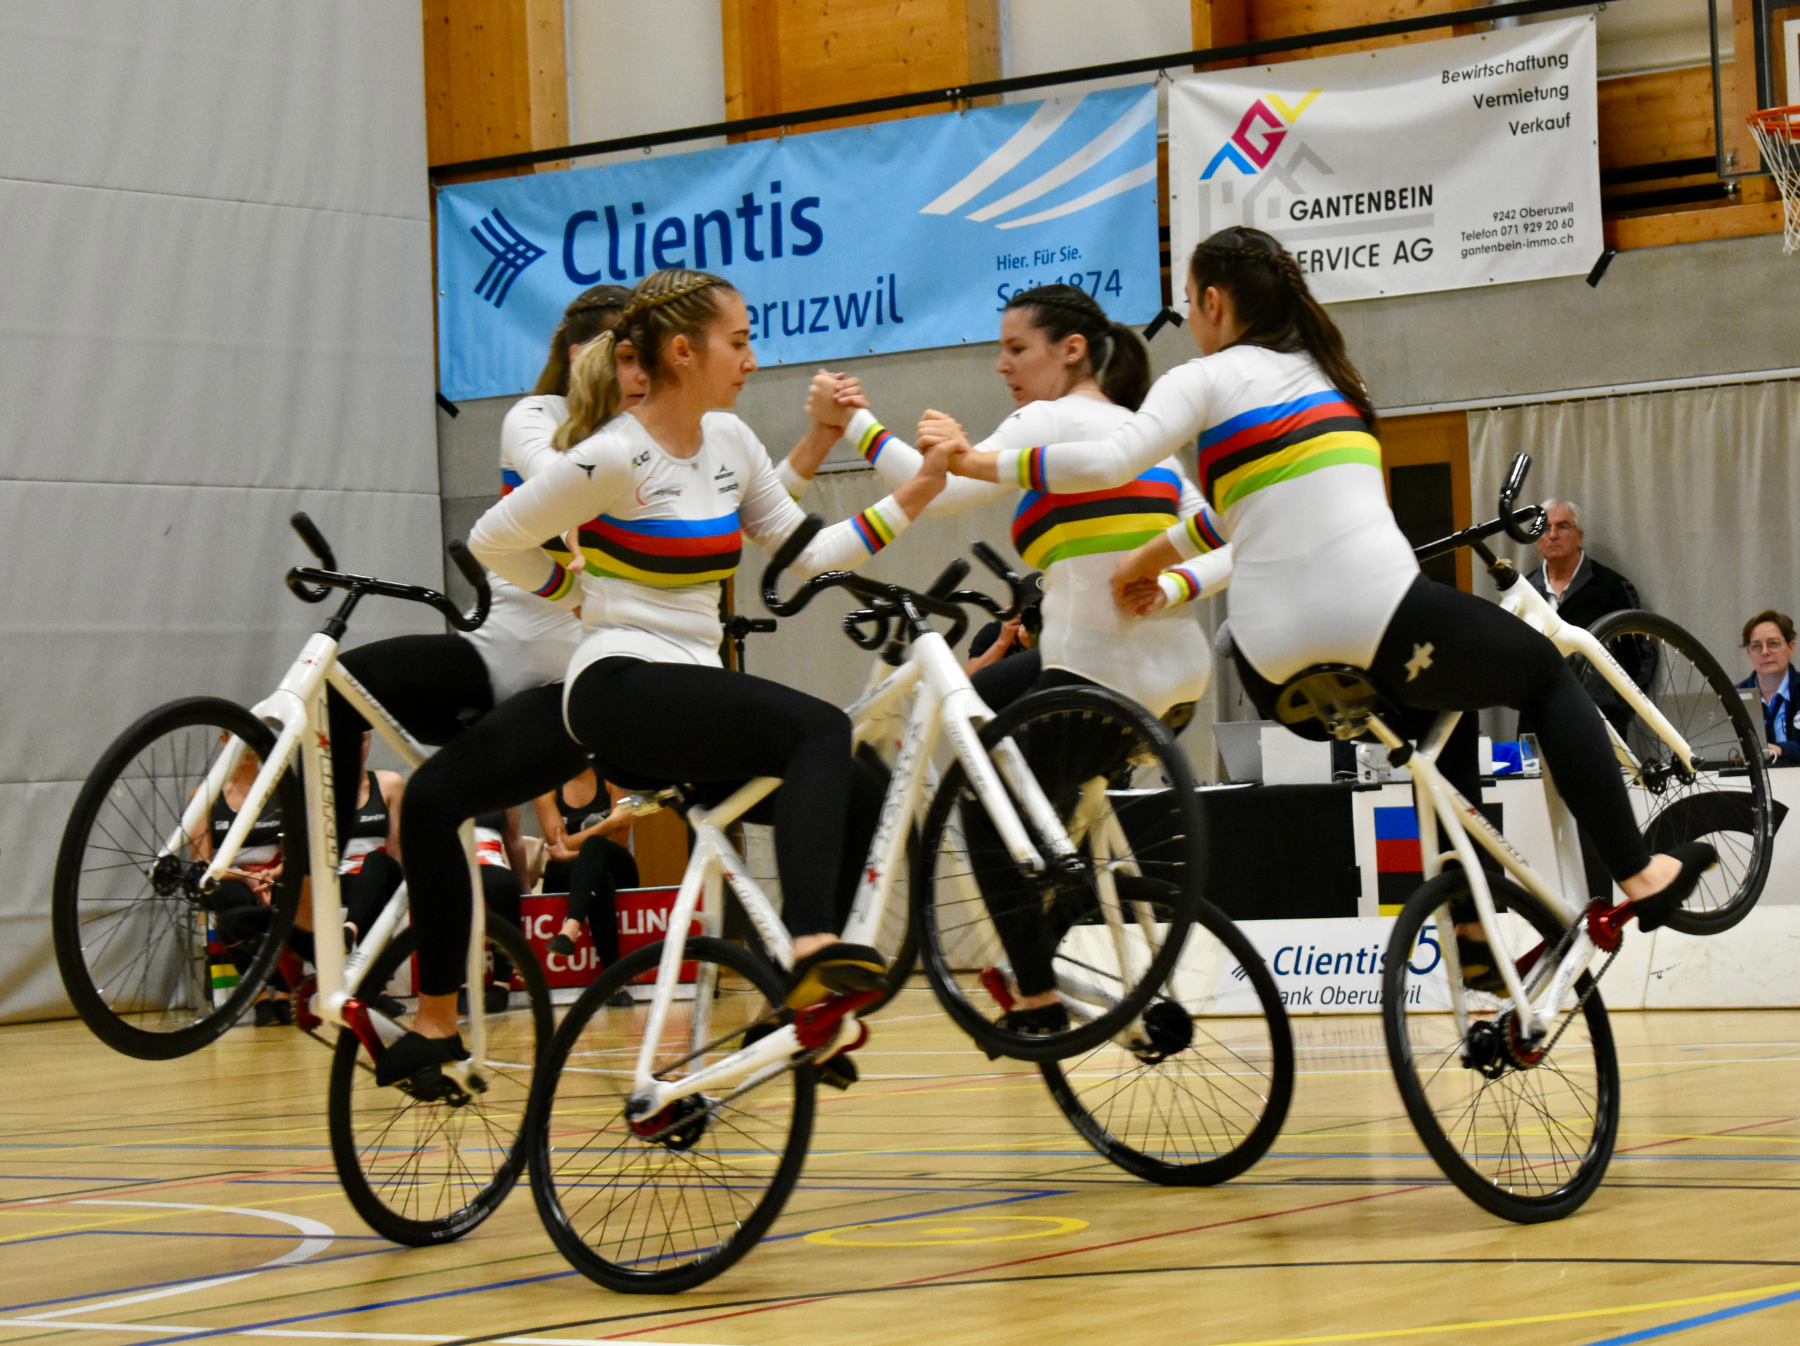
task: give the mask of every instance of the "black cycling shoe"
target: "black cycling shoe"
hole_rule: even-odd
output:
[[[548,941],[546,945],[547,952],[564,956],[572,955],[576,950],[575,942],[567,935],[559,932]]]
[[[1058,1002],[1044,1006],[1020,1010],[1008,1010],[995,1021],[997,1027],[1020,1036],[1031,1038],[1053,1036],[1069,1029],[1069,1016],[1065,1006]],[[989,1060],[1000,1059],[1006,1053],[990,1048],[983,1048]]]
[[[288,1026],[294,1023],[292,1001],[272,997],[256,1002],[254,1009],[254,1025],[259,1028],[273,1026]]]
[[[1680,862],[1680,874],[1664,888],[1646,898],[1632,901],[1632,908],[1641,930],[1654,930],[1666,924],[1670,916],[1681,907],[1694,891],[1703,873],[1717,863],[1718,853],[1711,844],[1703,842],[1688,842],[1672,847],[1666,853]]]
[[[835,1089],[846,1090],[859,1080],[859,1072],[851,1054],[843,1053],[817,1065],[819,1082]]]
[[[484,1012],[490,1016],[506,1012],[510,1006],[510,990],[504,987],[491,986],[484,989],[483,1000]]]
[[[877,949],[863,945],[838,942],[826,946],[796,961],[791,974],[784,1004],[791,1009],[805,1008],[836,994],[855,994],[883,989],[888,971],[885,960]]]
[[[381,993],[373,997],[367,1002],[368,1008],[396,1022],[407,1013],[407,1007],[398,999],[386,993]]]
[[[377,1086],[389,1087],[413,1080],[427,1072],[438,1073],[443,1065],[469,1059],[459,1034],[448,1039],[430,1039],[410,1030],[385,1050],[376,1068]]]

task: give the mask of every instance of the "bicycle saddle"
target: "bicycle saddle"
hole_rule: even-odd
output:
[[[1276,717],[1293,732],[1309,738],[1324,736],[1347,741],[1364,735],[1369,717],[1384,706],[1384,698],[1367,670],[1340,664],[1313,665],[1290,678],[1277,693],[1274,709]]]

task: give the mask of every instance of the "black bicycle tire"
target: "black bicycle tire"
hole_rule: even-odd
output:
[[[666,1270],[637,1270],[617,1265],[598,1255],[571,1225],[556,1194],[548,1128],[557,1080],[588,1020],[614,994],[659,965],[664,942],[658,941],[636,950],[609,966],[567,1011],[538,1067],[527,1120],[531,1189],[543,1225],[560,1252],[581,1275],[616,1293],[653,1294],[674,1293],[695,1287],[728,1270],[754,1247],[779,1215],[796,1184],[807,1153],[814,1119],[817,1072],[810,1064],[795,1065],[794,1114],[783,1158],[753,1215],[741,1224],[732,1238],[709,1256]],[[691,937],[684,948],[689,958],[719,963],[746,977],[774,1005],[780,1005],[786,982],[774,966],[747,949],[719,938]]]
[[[945,1012],[984,1050],[1035,1063],[1060,1059],[1088,1049],[1113,1036],[1139,1014],[1174,969],[1201,896],[1196,888],[1204,871],[1204,833],[1195,784],[1187,758],[1163,723],[1134,701],[1099,686],[1068,686],[1037,692],[1011,703],[981,730],[981,743],[989,749],[1034,715],[1101,704],[1108,714],[1127,716],[1155,746],[1183,821],[1182,840],[1186,847],[1185,872],[1193,877],[1172,915],[1164,942],[1140,983],[1104,1013],[1064,1032],[1040,1038],[1002,1031],[961,996],[946,955],[930,932],[935,931],[934,864],[939,840],[966,776],[960,760],[949,767],[927,812],[911,883],[913,910],[911,926],[928,981]]]
[[[266,984],[295,919],[305,863],[286,866],[273,887],[271,928],[250,968],[241,972],[239,983],[224,1003],[186,1027],[167,1033],[147,1032],[114,1013],[95,984],[82,952],[80,905],[81,862],[90,831],[118,775],[153,741],[173,730],[205,724],[236,734],[265,761],[276,746],[275,732],[239,704],[217,697],[192,697],[167,703],[142,716],[108,745],[77,795],[60,843],[52,886],[52,927],[54,951],[61,979],[77,1014],[102,1042],[123,1054],[141,1060],[169,1060],[188,1055],[219,1039],[242,1015]],[[304,855],[306,841],[304,796],[297,777],[290,769],[277,782],[274,794],[286,845]]]
[[[1669,916],[1667,927],[1691,935],[1714,935],[1735,926],[1754,908],[1767,882],[1773,851],[1772,795],[1768,766],[1762,755],[1760,738],[1736,687],[1711,652],[1685,628],[1657,613],[1641,610],[1620,610],[1596,620],[1588,631],[1603,642],[1624,635],[1646,635],[1669,644],[1696,666],[1718,696],[1743,750],[1757,821],[1752,869],[1730,902],[1707,912],[1681,908]]]
[[[1214,934],[1240,963],[1268,1021],[1274,1053],[1273,1072],[1275,1086],[1258,1125],[1230,1152],[1196,1164],[1177,1165],[1149,1156],[1116,1137],[1082,1105],[1079,1095],[1069,1084],[1058,1061],[1038,1063],[1053,1099],[1077,1131],[1097,1152],[1122,1169],[1144,1179],[1166,1186],[1209,1186],[1225,1182],[1245,1172],[1267,1153],[1279,1134],[1291,1103],[1295,1073],[1295,1061],[1291,1026],[1276,981],[1258,951],[1232,920],[1203,898],[1197,904],[1194,924]]]
[[[1603,1116],[1574,1180],[1544,1197],[1523,1197],[1502,1191],[1475,1171],[1444,1133],[1420,1085],[1411,1060],[1411,1037],[1404,1029],[1404,977],[1419,933],[1441,908],[1470,889],[1460,868],[1451,867],[1413,893],[1396,919],[1386,952],[1383,979],[1383,1025],[1388,1057],[1409,1118],[1434,1161],[1457,1188],[1487,1212],[1516,1223],[1531,1224],[1566,1218],[1587,1201],[1603,1180],[1616,1142],[1621,1107],[1620,1077],[1616,1048],[1603,1000],[1586,970],[1575,982],[1574,995],[1588,997],[1582,1010],[1596,1057],[1596,1084]],[[1563,931],[1562,923],[1535,897],[1507,879],[1490,879],[1495,901],[1526,918],[1552,947]]]
[[[507,1160],[473,1200],[457,1211],[436,1220],[420,1221],[400,1214],[384,1203],[362,1170],[354,1128],[354,1080],[363,1048],[355,1033],[341,1029],[334,1052],[328,1095],[328,1122],[334,1165],[350,1204],[373,1231],[396,1243],[419,1248],[456,1241],[474,1229],[499,1207],[516,1182],[525,1163],[528,1134],[529,1102]],[[548,983],[529,943],[512,924],[488,912],[485,922],[488,936],[524,978],[540,1059],[554,1029]],[[414,955],[417,933],[410,927],[400,932],[368,967],[357,993],[369,997],[386,989],[403,962]]]

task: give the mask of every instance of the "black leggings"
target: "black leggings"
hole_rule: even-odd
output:
[[[341,652],[339,662],[417,741],[430,746],[444,746],[494,706],[489,672],[478,650],[467,640],[455,635],[412,635],[386,639]],[[370,726],[335,690],[327,690],[333,781],[341,786],[336,792],[337,834],[343,839],[355,818],[363,732]]]
[[[618,926],[615,898],[618,890],[639,887],[639,872],[631,851],[606,837],[593,836],[584,841],[574,861],[552,861],[544,871],[544,891],[568,891],[568,918],[589,926],[602,966],[609,966],[619,958]]]
[[[479,866],[485,905],[488,911],[504,919],[517,928],[522,924],[522,879],[508,867],[484,864]],[[513,968],[496,947],[493,951],[493,984],[502,987],[510,985]],[[466,924],[460,950],[466,954],[468,937]]]
[[[520,804],[556,788],[588,766],[587,753],[567,735],[561,716],[562,684],[551,684],[515,695],[454,737],[411,776],[402,799],[401,833],[413,926],[417,930],[420,991],[430,995],[452,994],[463,984],[472,904],[468,864],[457,830],[463,821],[483,813]]]
[[[1554,772],[1559,790],[1612,879],[1623,880],[1647,867],[1651,855],[1632,813],[1628,797],[1600,712],[1554,645],[1543,635],[1494,604],[1421,576],[1411,587],[1385,630],[1370,671],[1385,694],[1407,707],[1432,712],[1509,706],[1535,723],[1544,759]],[[1457,732],[1468,734],[1468,783],[1451,779],[1470,801],[1479,803],[1478,782],[1474,778],[1475,717],[1466,714]]]
[[[775,850],[784,898],[784,921],[794,937],[830,932],[834,928],[833,897],[843,859],[847,808],[853,777],[850,722],[841,710],[820,699],[768,680],[720,668],[612,657],[587,667],[570,690],[567,718],[576,738],[596,751],[601,776],[632,788],[646,777],[659,782],[731,782],[759,776],[780,776],[784,782],[774,801]]]
[[[355,926],[359,937],[365,937],[402,881],[403,875],[401,864],[383,849],[365,855],[363,864],[359,872],[339,875],[340,894],[345,911],[345,920]]]

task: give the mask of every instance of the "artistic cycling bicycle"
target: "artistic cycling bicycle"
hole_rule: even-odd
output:
[[[1601,1182],[1613,1150],[1619,1118],[1621,1077],[1599,984],[1625,939],[1631,904],[1589,895],[1578,829],[1547,765],[1541,775],[1555,843],[1556,873],[1540,875],[1435,766],[1460,715],[1443,713],[1414,746],[1389,725],[1394,714],[1365,670],[1323,665],[1296,674],[1279,693],[1275,714],[1287,724],[1323,729],[1340,740],[1372,735],[1413,780],[1426,883],[1409,898],[1392,928],[1383,971],[1383,1018],[1388,1053],[1409,1117],[1436,1163],[1465,1194],[1495,1215],[1526,1224],[1565,1217],[1579,1208]],[[1470,545],[1502,592],[1501,605],[1545,634],[1566,655],[1580,659],[1586,685],[1604,687],[1603,716],[1639,822],[1653,851],[1696,839],[1713,843],[1721,859],[1668,926],[1697,935],[1729,928],[1754,906],[1767,875],[1773,829],[1766,762],[1745,706],[1720,666],[1697,640],[1667,619],[1641,611],[1609,614],[1590,631],[1569,625],[1485,540],[1502,532],[1526,543],[1543,530],[1542,510],[1513,508],[1531,461],[1519,454],[1500,492],[1499,517],[1418,550],[1422,559]],[[1505,987],[1491,993],[1464,984],[1451,910],[1473,903]],[[1510,878],[1491,876],[1478,861],[1477,844]],[[1614,652],[1626,652],[1640,676],[1628,676]],[[1441,854],[1431,842],[1441,826],[1451,845]]]
[[[887,987],[789,1012],[780,1008],[792,943],[772,902],[749,875],[723,829],[780,786],[774,777],[750,781],[721,800],[666,782],[652,797],[684,812],[694,837],[690,862],[667,924],[669,938],[620,959],[570,1007],[539,1068],[530,1121],[532,1187],[547,1230],[569,1261],[592,1280],[618,1291],[669,1292],[700,1284],[735,1263],[767,1232],[797,1183],[811,1136],[816,1084],[868,1035],[863,1020],[891,996],[910,965],[908,926],[892,903],[940,740],[949,758],[915,846],[910,883],[914,924],[939,996],[981,1046],[1038,1060],[1120,1039],[1152,1052],[1151,1002],[1167,984],[1196,923],[1260,971],[1262,965],[1231,924],[1197,896],[1201,850],[1197,802],[1187,761],[1162,724],[1134,703],[1098,688],[1069,688],[1023,699],[995,717],[979,699],[950,647],[965,630],[964,604],[1001,611],[988,596],[955,589],[969,567],[960,561],[924,593],[841,572],[815,576],[787,601],[777,595],[778,577],[819,527],[813,518],[783,545],[764,576],[763,595],[772,612],[792,616],[826,588],[845,588],[869,605],[846,618],[846,629],[863,649],[889,649],[897,665],[848,710],[860,741],[878,740],[904,721],[886,798],[844,938],[882,946],[896,965]],[[971,1001],[991,965],[958,967],[946,910],[973,926],[983,878],[965,843],[967,815],[979,808],[1012,880],[1024,883],[1065,936],[1049,954],[1074,1013],[1069,1030],[1046,1042],[991,1023]],[[1208,1158],[1245,1167],[1267,1148],[1285,1110],[1285,1083],[1276,1081],[1208,1138]],[[1108,773],[1157,781],[1175,820],[1140,846],[1120,823],[1105,784]],[[735,893],[761,946],[761,954],[723,939],[725,890]],[[614,992],[654,970],[653,998],[629,1009],[608,1007]],[[947,636],[930,626],[932,617],[952,623]],[[1280,1001],[1265,970],[1268,1001]]]
[[[249,711],[227,700],[203,696],[173,702],[144,715],[107,749],[80,792],[64,833],[54,879],[53,930],[59,969],[76,1011],[104,1043],[139,1059],[172,1059],[199,1050],[234,1025],[266,985],[293,925],[305,881],[315,912],[340,910],[326,689],[335,689],[412,768],[424,761],[423,748],[337,663],[338,644],[363,597],[388,597],[430,606],[460,631],[476,629],[490,600],[484,573],[459,542],[449,552],[479,597],[469,616],[435,590],[339,572],[330,548],[306,514],[295,514],[291,523],[323,566],[291,569],[286,580],[295,596],[314,604],[343,589],[344,601],[302,650],[274,693]],[[501,1013],[485,1011],[485,994],[470,995],[462,1032],[471,1054],[429,1089],[377,1088],[373,1065],[405,1026],[372,1009],[370,1002],[409,970],[415,943],[403,884],[352,953],[345,950],[342,924],[331,918],[315,922],[317,980],[295,988],[297,1018],[304,1028],[338,1027],[328,1106],[334,1163],[352,1204],[376,1231],[403,1244],[431,1244],[461,1237],[499,1206],[524,1164],[522,1129],[534,1062],[553,1025],[547,983],[523,935],[474,903],[467,985],[488,988],[498,959],[524,987]],[[217,891],[253,827],[266,818],[275,822],[287,861],[270,888],[267,922],[231,988],[214,991]],[[213,806],[246,753],[261,764],[228,832],[206,859],[202,841]],[[464,844],[474,865],[470,825],[463,824]]]

